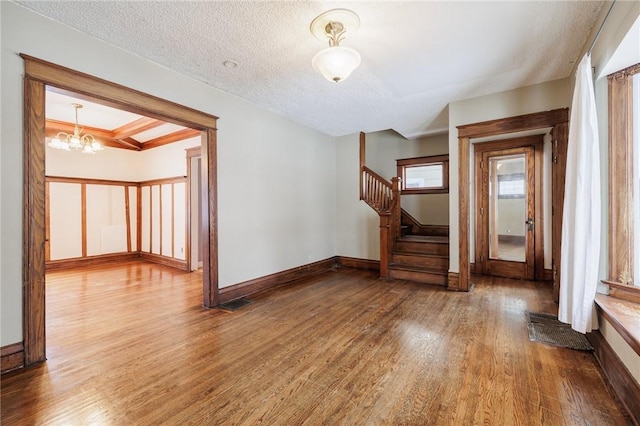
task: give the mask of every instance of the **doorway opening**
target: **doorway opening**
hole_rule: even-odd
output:
[[[216,127],[217,117],[110,82],[22,54],[25,63],[24,106],[24,171],[23,298],[23,327],[24,365],[28,366],[46,360],[45,315],[46,225],[45,180],[45,95],[47,86],[74,93],[105,105],[197,130],[202,138],[201,146],[202,164],[201,172],[202,190],[202,217],[201,242],[203,249],[203,305],[210,308],[216,305],[218,296],[216,166]]]

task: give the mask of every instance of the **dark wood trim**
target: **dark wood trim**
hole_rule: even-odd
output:
[[[50,253],[50,232],[51,224],[50,226],[51,221],[50,212],[50,182],[45,180],[45,187],[46,185],[45,192],[45,261],[49,261],[51,256]]]
[[[187,159],[188,158],[197,157],[201,157],[201,148],[200,146],[196,146],[194,147],[185,149]]]
[[[153,252],[153,198],[154,200],[153,193],[153,185],[149,185],[149,252]],[[141,253],[142,252],[142,248],[140,248]]]
[[[46,360],[45,311],[45,240],[46,236],[45,225],[45,85],[31,78],[27,74],[24,79],[23,170],[23,250],[23,328],[24,364],[28,366]]]
[[[162,256],[163,254],[163,184],[158,185],[159,207],[158,212],[159,230],[159,234],[158,236],[159,240],[159,250],[158,254]]]
[[[569,109],[567,108],[553,110],[511,117],[507,119],[498,119],[482,122],[465,125],[457,126],[459,138],[467,137],[474,138],[485,137],[522,131],[555,126],[557,124],[568,122],[569,118]]]
[[[210,129],[202,135],[203,140],[201,154],[201,171],[202,175],[201,204],[202,226],[200,238],[203,249],[203,278],[211,284],[203,289],[203,303],[205,307],[211,308],[219,304],[218,275],[218,238],[217,177],[216,171],[217,157],[217,137],[215,129]],[[208,145],[204,142],[208,140]]]
[[[613,297],[629,301],[640,304],[640,287],[624,284],[607,280],[602,280],[602,284],[603,283],[609,286],[609,295]]]
[[[120,85],[20,53],[24,61],[24,71],[23,156],[24,187],[23,204],[23,262],[23,341],[25,352],[25,366],[46,360],[45,317],[45,291],[44,287],[45,267],[45,114],[45,89],[72,92],[74,96],[86,98],[98,103],[149,117],[202,131],[202,147],[210,153],[203,169],[204,187],[213,193],[210,198],[209,193],[204,194],[203,203],[207,206],[206,213],[207,232],[212,232],[215,238],[207,239],[207,253],[210,257],[207,272],[203,277],[203,292],[209,300],[215,299],[218,289],[217,238],[216,167],[216,135],[217,117]]]
[[[596,294],[595,301],[597,310],[613,327],[634,351],[640,356],[640,318],[635,311],[639,305],[633,302],[624,300],[601,294]]]
[[[353,268],[379,271],[380,267],[380,261],[342,256],[336,256],[336,264],[341,267],[348,267]]]
[[[397,166],[397,176],[401,178],[401,191],[402,195],[419,194],[430,194],[449,193],[449,154],[445,155],[425,156],[396,160]],[[406,176],[405,169],[408,166],[423,165],[429,165],[432,164],[442,164],[443,168],[443,186],[436,188],[405,189]]]
[[[181,270],[188,271],[188,266],[186,260],[182,260],[169,257],[158,254],[144,252],[140,252],[139,255],[140,258],[148,261],[177,269]]]
[[[458,126],[459,186],[459,239],[460,255],[458,267],[461,273],[460,279],[461,285],[468,286],[469,274],[469,188],[468,172],[469,166],[469,139],[483,137],[541,128],[552,127],[552,134],[554,138],[554,155],[552,167],[553,180],[552,189],[553,232],[552,239],[554,270],[554,297],[559,294],[560,234],[555,232],[561,232],[562,208],[564,197],[564,174],[566,162],[566,153],[568,130],[569,108],[555,110],[500,119],[466,125]]]
[[[440,236],[449,236],[449,225],[438,225],[422,224],[414,217],[409,213],[403,209],[401,209],[401,222],[411,227],[411,233],[419,235]]]
[[[130,201],[129,186],[124,187],[125,216],[126,233],[127,233],[126,239],[127,241],[127,252],[131,252],[132,250],[131,226],[130,209]]]
[[[88,184],[102,185],[121,186],[137,186],[138,182],[129,181],[107,180],[103,179],[83,178],[70,177],[54,176],[46,176],[45,178],[46,182],[63,183]]]
[[[455,272],[448,272],[447,281],[447,290],[456,291],[460,291],[460,274]],[[468,288],[467,290],[464,291],[468,291]]]
[[[25,73],[33,80],[62,89],[74,94],[84,95],[86,99],[99,101],[98,103],[142,115],[188,127],[200,129],[209,128],[216,129],[218,117],[151,95],[74,70],[58,65],[21,53],[20,55],[25,62]]]
[[[259,292],[282,286],[296,280],[304,278],[327,271],[335,267],[336,263],[335,256],[327,259],[300,266],[265,276],[219,289],[219,303],[224,303]]]
[[[111,264],[115,262],[127,261],[139,258],[139,252],[122,252],[120,253],[113,253],[66,259],[54,260],[48,261],[46,264],[47,271],[54,271],[66,269],[73,269],[82,267],[102,265],[107,264]]]
[[[146,117],[142,117],[112,130],[111,132],[113,139],[125,139],[148,130],[164,125],[165,123],[164,121],[152,118]]]
[[[80,186],[81,190],[81,245],[82,257],[87,257],[87,213],[86,202],[87,198],[86,189],[86,184],[82,183]]]
[[[175,259],[175,185],[173,182],[171,185],[171,257]],[[185,180],[185,191],[186,189],[186,178]],[[185,192],[185,199],[187,196]],[[186,215],[186,210],[185,213]],[[185,219],[186,221],[186,216]]]
[[[24,366],[24,346],[22,342],[18,342],[10,345],[6,345],[0,348],[0,372],[3,374],[10,371],[20,368]]]
[[[544,269],[544,281],[553,281],[553,270],[551,269]]]
[[[599,331],[597,330],[587,334],[588,339],[594,349],[594,355],[607,381],[610,388],[621,403],[635,425],[640,425],[640,386]]]
[[[553,159],[552,164],[552,233],[551,237],[552,255],[553,285],[553,297],[555,302],[559,301],[561,266],[560,259],[561,255],[562,221],[564,205],[564,197],[569,125],[568,123],[558,123],[552,130],[552,155]]]
[[[185,176],[178,176],[174,177],[164,178],[142,181],[136,183],[141,186],[151,186],[167,184],[176,183],[184,183],[188,177]]]
[[[139,186],[137,186],[136,191],[136,251],[141,251],[142,247],[142,188]]]
[[[363,200],[363,184],[364,186],[363,177],[363,171],[365,166],[366,160],[366,136],[364,132],[360,132],[359,137],[359,188],[360,200]]]
[[[187,128],[162,136],[150,140],[141,144],[142,151],[181,141],[200,135],[200,131],[196,129]]]
[[[469,185],[470,139],[467,137],[458,137],[458,159],[459,163],[458,172],[459,198],[458,203],[459,213],[458,224],[459,254],[458,275],[448,282],[454,283],[447,288],[454,290],[468,291],[470,286],[470,269],[469,265],[470,261],[469,245],[470,217],[470,190]]]
[[[633,142],[633,76],[640,71],[640,63],[608,76],[609,183],[608,189],[609,209],[608,233],[609,237],[608,251],[609,257],[609,280],[626,284],[638,281],[638,277],[633,277],[633,255],[634,251],[633,242],[634,229],[633,206]]]
[[[489,275],[493,274],[509,277],[540,280],[544,280],[544,228],[543,205],[543,154],[544,134],[478,143],[474,144],[475,168],[476,217],[475,252],[475,272]],[[502,235],[492,234],[493,240],[488,240],[490,223],[488,219],[490,210],[489,199],[489,157],[509,154],[520,153],[527,155],[527,172],[529,176],[533,176],[533,181],[527,181],[527,192],[533,194],[528,203],[526,216],[534,219],[533,241],[525,240],[525,236]],[[490,247],[494,247],[500,242],[522,242],[527,241],[527,258],[526,263],[532,267],[521,268],[519,263],[512,262],[508,263],[492,260]]]

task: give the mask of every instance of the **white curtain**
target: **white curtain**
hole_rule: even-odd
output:
[[[573,96],[570,119],[566,173],[564,206],[562,226],[561,257],[560,303],[558,316],[560,321],[571,324],[573,329],[584,334],[597,327],[597,320],[595,316],[594,301],[597,287],[600,246],[601,208],[600,191],[600,175],[598,129],[590,54],[587,54],[581,61],[576,72],[576,83]]]

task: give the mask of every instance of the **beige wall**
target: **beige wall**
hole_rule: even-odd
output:
[[[22,341],[22,91],[23,61],[18,55],[23,53],[124,85],[219,117],[218,130],[219,284],[224,287],[336,255],[336,163],[335,138],[300,125],[205,84],[123,51],[9,2],[0,2],[2,68],[0,170],[1,199],[0,286],[1,329],[0,346]]]

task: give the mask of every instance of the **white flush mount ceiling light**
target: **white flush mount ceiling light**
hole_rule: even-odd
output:
[[[60,132],[48,143],[48,147],[69,151],[71,147],[77,150],[81,149],[83,153],[89,153],[91,154],[104,149],[95,139],[92,135],[87,133],[81,134],[83,128],[78,125],[78,109],[83,108],[83,105],[76,103],[71,104],[75,111],[75,121],[73,134],[68,134],[64,132]]]
[[[348,47],[340,46],[339,43],[344,40],[347,29],[351,35],[356,32],[360,23],[358,16],[353,11],[346,9],[333,9],[323,13],[317,17],[311,22],[310,29],[311,33],[319,40],[325,42],[328,40],[329,46],[316,54],[312,60],[312,65],[314,69],[329,81],[338,82],[345,80],[361,63],[361,58],[359,53],[355,50]]]

